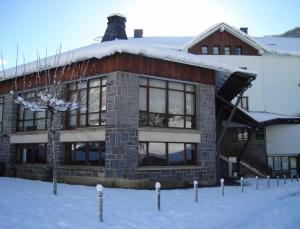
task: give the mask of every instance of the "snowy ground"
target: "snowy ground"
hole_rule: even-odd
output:
[[[276,184],[276,180],[272,180],[270,189],[268,189],[265,180],[260,180],[259,190],[255,190],[254,180],[246,179],[247,186],[242,194],[240,187],[225,187],[225,197],[221,196],[220,188],[199,188],[199,202],[194,203],[193,189],[177,190],[161,190],[161,213],[155,209],[155,194],[153,190],[105,189],[104,200],[104,223],[96,221],[96,189],[93,187],[59,184],[58,189],[58,196],[53,196],[51,192],[51,183],[0,177],[0,228],[22,228],[26,229],[43,228],[82,228],[86,229],[93,228],[173,228],[244,228],[273,228],[300,228],[300,183],[288,181],[285,186],[281,180],[279,188]]]

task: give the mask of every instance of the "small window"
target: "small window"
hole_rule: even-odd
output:
[[[268,157],[268,164],[269,168],[273,169],[273,157]]]
[[[274,170],[278,170],[276,171],[281,170],[281,157],[274,157]]]
[[[219,55],[219,46],[214,46],[213,49],[213,55]]]
[[[237,131],[237,141],[247,141],[248,139],[248,128],[238,128]]]
[[[231,51],[230,46],[225,46],[224,49],[224,55],[231,55]]]
[[[287,157],[282,157],[282,170],[289,170],[289,158]]]
[[[241,98],[241,100],[240,104],[241,108],[247,111],[249,110],[249,100],[247,96],[245,96]]]
[[[235,49],[235,55],[242,55],[242,48],[239,46],[238,45]]]
[[[202,52],[201,53],[205,55],[209,54],[208,53],[208,46],[202,46],[202,51],[201,49]]]

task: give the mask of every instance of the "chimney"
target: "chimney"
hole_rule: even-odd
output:
[[[248,34],[248,27],[241,27],[240,30],[247,34]]]
[[[115,39],[122,40],[127,40],[127,37],[125,29],[126,17],[120,14],[111,14],[111,15],[107,17],[108,21],[107,26],[107,28],[101,42],[110,41],[117,40]]]
[[[134,29],[134,38],[142,38],[143,36],[143,29]]]

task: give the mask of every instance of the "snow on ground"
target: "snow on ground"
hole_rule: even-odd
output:
[[[247,186],[242,194],[239,186],[225,186],[225,196],[221,197],[221,191],[219,187],[199,188],[199,202],[195,203],[193,197],[193,189],[161,190],[161,212],[156,210],[154,190],[137,190],[104,188],[104,223],[97,221],[96,216],[96,188],[76,185],[58,184],[58,196],[53,196],[51,183],[3,177],[0,180],[0,228],[24,228],[28,229],[41,228],[86,228],[134,228],[138,229],[149,228],[225,228],[265,228],[300,228],[300,183],[288,181],[285,186],[281,180],[279,188],[273,179],[269,190],[265,180],[260,180],[259,190],[255,190],[254,179],[246,179]]]

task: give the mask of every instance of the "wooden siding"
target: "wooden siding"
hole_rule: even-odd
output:
[[[79,62],[55,69],[46,70],[41,72],[19,77],[16,79],[11,79],[0,82],[0,94],[8,93],[11,90],[21,91],[33,88],[46,86],[46,82],[53,82],[54,78],[63,82],[75,79],[83,78],[99,74],[103,74],[118,71],[122,71],[145,75],[162,77],[179,80],[208,84],[214,84],[214,70],[194,66],[168,61],[130,54],[123,53],[121,54],[115,54],[111,56],[100,59],[95,58]]]
[[[220,32],[219,30],[217,31],[206,38],[200,41],[196,44],[188,49],[189,54],[190,53],[197,54],[202,54],[201,51],[202,46],[207,46],[208,48],[208,55],[212,55],[212,52],[213,46],[219,46],[220,50],[220,55],[224,55],[224,47],[225,47],[229,46],[231,50],[231,55],[234,55],[235,49],[237,46],[242,48],[242,55],[250,55],[255,56],[259,55],[258,50],[249,45],[238,38],[227,32],[228,31]]]

